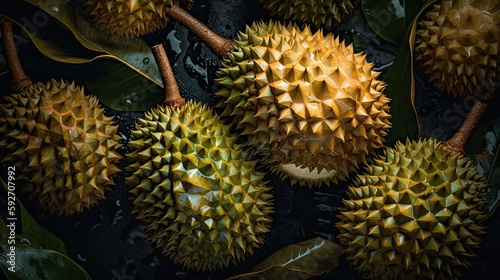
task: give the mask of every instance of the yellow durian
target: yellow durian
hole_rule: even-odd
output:
[[[235,143],[228,126],[221,123],[218,116],[210,109],[200,103],[190,101],[178,108],[161,106],[146,113],[145,117],[140,119],[132,133],[133,139],[130,144],[135,150],[127,156],[131,164],[127,169],[132,175],[127,178],[134,206],[132,211],[141,222],[151,240],[169,257],[186,268],[205,271],[219,270],[242,261],[264,242],[264,238],[270,227],[272,208],[272,196],[263,179],[263,174],[254,170],[256,162]]]
[[[101,27],[119,35],[129,37],[135,37],[153,32],[164,27],[169,22],[168,10],[172,5],[180,6],[186,9],[191,7],[193,0],[118,0],[114,1],[104,0],[78,0],[83,3],[89,13]]]
[[[312,33],[308,27],[301,29],[292,24],[286,25],[271,21],[255,23],[244,32],[240,32],[236,41],[236,46],[226,59],[222,60],[222,66],[218,72],[216,82],[222,89],[216,93],[220,100],[218,107],[223,110],[221,116],[230,119],[241,134],[248,137],[246,145],[252,147],[263,157],[270,168],[300,184],[315,185],[347,179],[349,173],[357,170],[377,148],[383,147],[384,138],[390,128],[389,100],[382,92],[386,85],[378,79],[379,73],[373,71],[373,63],[368,63],[363,54],[354,53],[352,45],[347,46],[331,34],[325,36],[320,32]]]
[[[458,153],[452,152],[439,142],[431,138],[417,141],[398,142],[394,148],[387,148],[364,173],[358,175],[354,185],[349,187],[347,191],[348,198],[343,200],[345,208],[341,209],[340,221],[335,225],[340,229],[339,240],[346,248],[347,257],[360,272],[362,277],[368,279],[452,279],[460,274],[459,269],[464,266],[468,266],[471,257],[475,256],[474,251],[480,244],[480,237],[484,232],[483,224],[486,187],[471,160]]]
[[[427,13],[425,19],[419,22],[416,40],[416,59],[420,61],[426,73],[430,75],[430,80],[439,91],[444,92],[456,97],[465,97],[476,94],[484,94],[483,90],[493,94],[496,82],[500,81],[499,49],[500,35],[500,2],[496,0],[445,0],[435,6],[435,10]]]
[[[121,170],[116,166],[121,157],[116,150],[119,146],[120,137],[116,133],[118,127],[112,123],[113,117],[106,116],[96,97],[86,95],[83,89],[72,83],[52,79],[46,83],[38,82],[27,87],[21,92],[6,96],[4,103],[0,104],[0,134],[2,138],[0,148],[6,155],[2,162],[14,165],[18,171],[17,179],[26,183],[22,189],[43,209],[59,215],[71,215],[97,204],[101,200],[105,198],[105,194],[113,184],[113,175]]]
[[[283,19],[290,20],[294,20],[298,22],[306,23],[321,28],[329,29],[338,24],[342,21],[344,17],[351,13],[357,3],[356,0],[304,0],[259,0],[265,9],[270,11],[272,16],[277,16]]]
[[[96,97],[85,94],[82,87],[76,86],[74,82],[59,81],[52,79],[45,83],[40,82],[34,83],[26,75],[17,55],[11,21],[0,19],[0,26],[4,52],[11,77],[11,88],[14,93],[5,96],[0,105],[0,154],[2,154],[2,162],[16,168],[16,179],[23,183],[17,188],[28,195],[44,210],[60,215],[72,215],[96,204],[105,197],[105,193],[114,184],[113,175],[121,170],[116,165],[122,156],[115,150],[120,146],[119,142],[121,138],[116,134],[118,127],[113,124],[113,117],[106,116]]]

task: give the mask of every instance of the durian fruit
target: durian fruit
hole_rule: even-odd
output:
[[[185,9],[189,9],[194,1],[192,0],[119,0],[115,1],[103,0],[78,0],[83,3],[89,13],[101,27],[119,35],[129,37],[135,37],[153,32],[165,26],[169,20],[168,11],[171,6],[175,5],[179,5]]]
[[[14,43],[11,23],[6,20],[0,20],[0,24],[6,59],[8,63],[13,83],[11,87],[15,89],[25,88],[4,98],[4,102],[0,104],[0,152],[6,155],[1,162],[16,167],[16,179],[23,183],[22,191],[27,192],[32,199],[37,201],[40,208],[60,215],[70,215],[81,212],[105,198],[105,193],[113,184],[113,174],[119,171],[116,164],[122,157],[115,150],[120,146],[118,142],[121,138],[116,134],[117,126],[112,124],[113,117],[106,116],[96,97],[85,95],[83,88],[76,86],[73,82],[69,83],[53,79],[45,83],[39,82],[33,84],[24,72],[17,56]]]
[[[40,208],[59,215],[72,215],[96,204],[105,197],[105,193],[113,184],[113,174],[120,172],[115,164],[121,157],[116,151],[120,138],[116,133],[118,127],[112,124],[113,118],[105,115],[96,98],[84,94],[84,89],[71,83],[53,79],[46,83],[37,82],[21,92],[6,96],[5,103],[0,104],[0,132],[2,136],[0,150],[8,153],[2,162],[16,165],[17,180],[27,182],[23,189],[32,199],[37,201]]]
[[[458,153],[451,152],[438,141],[430,139],[424,139],[417,142],[407,140],[405,145],[398,141],[394,148],[387,148],[383,155],[374,160],[374,164],[369,166],[366,172],[358,176],[354,186],[347,189],[348,198],[343,201],[345,208],[341,210],[340,220],[336,225],[340,230],[339,241],[346,246],[347,258],[357,267],[364,278],[371,279],[450,279],[460,275],[459,268],[469,265],[470,258],[476,255],[472,252],[480,245],[480,235],[484,233],[484,227],[481,223],[485,216],[483,210],[486,187],[471,160]]]
[[[313,34],[308,27],[300,30],[295,24],[284,25],[273,21],[255,23],[244,32],[240,32],[236,41],[236,46],[218,71],[216,82],[222,88],[216,94],[221,100],[217,106],[223,110],[221,116],[230,119],[235,127],[248,138],[247,145],[254,148],[265,159],[268,166],[283,176],[289,176],[293,183],[310,186],[346,179],[349,173],[358,169],[377,148],[383,147],[384,138],[390,127],[389,100],[382,92],[386,85],[376,78],[380,75],[373,70],[373,63],[368,63],[363,54],[354,53],[352,45],[347,46],[331,34],[324,36],[320,31]]]
[[[499,48],[500,36],[500,2],[496,0],[446,0],[435,6],[435,11],[427,12],[425,20],[419,22],[416,41],[417,60],[421,61],[426,73],[430,75],[430,80],[440,92],[445,92],[456,97],[464,97],[479,93],[484,89],[494,89],[495,83],[500,81]]]
[[[272,16],[277,16],[283,19],[289,20],[293,20],[306,23],[318,27],[329,29],[338,24],[342,21],[344,17],[351,13],[357,3],[357,0],[286,0],[259,0],[263,5],[264,9],[270,11]]]
[[[224,125],[213,111],[201,103],[190,101],[186,103],[179,93],[175,78],[162,44],[159,44],[151,48],[159,67],[166,90],[166,101],[178,100],[165,106],[160,106],[146,113],[144,118],[140,119],[131,134],[133,139],[130,144],[134,151],[127,155],[131,165],[126,169],[132,174],[125,179],[131,188],[131,197],[134,206],[132,211],[141,222],[151,240],[168,256],[175,262],[189,269],[208,271],[219,270],[242,261],[264,242],[264,237],[270,229],[273,208],[272,195],[263,179],[263,173],[256,171],[256,162],[236,143],[228,125]]]
[[[206,106],[200,103],[191,101],[181,108],[159,107],[148,112],[143,119],[139,119],[136,129],[132,133],[134,140],[130,143],[135,151],[128,155],[131,164],[128,170],[134,174],[126,179],[131,188],[134,207],[132,211],[141,222],[153,242],[171,259],[189,269],[211,271],[225,268],[231,263],[238,263],[262,244],[265,235],[270,229],[272,206],[272,197],[263,180],[263,174],[254,170],[256,163],[235,143],[227,125],[223,125],[216,114]]]

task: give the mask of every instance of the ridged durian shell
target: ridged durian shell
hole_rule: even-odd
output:
[[[351,12],[356,4],[356,0],[293,0],[259,0],[265,9],[270,11],[272,16],[277,16],[283,19],[292,20],[309,24],[321,28],[329,29],[338,24],[343,20],[343,18]]]
[[[216,114],[200,103],[190,101],[181,108],[158,107],[147,113],[143,119],[139,119],[136,130],[132,131],[134,152],[128,154],[131,164],[127,170],[133,174],[126,181],[132,188],[131,192],[134,206],[132,211],[142,223],[150,238],[171,259],[189,269],[214,271],[225,268],[231,263],[238,263],[262,244],[271,222],[272,198],[260,172],[255,171],[256,162],[251,160],[234,141],[227,125],[223,125]]]
[[[135,37],[153,32],[164,27],[168,22],[167,12],[169,7],[176,5],[186,9],[190,8],[194,0],[118,0],[114,1],[104,0],[78,0],[83,3],[89,13],[101,27],[119,35],[129,37]]]
[[[460,1],[442,1],[439,5],[435,5],[435,11],[427,12],[425,20],[419,22],[417,33],[416,50],[417,55],[416,59],[421,61],[426,73],[430,75],[430,80],[439,91],[448,93],[456,97],[464,97],[481,93],[486,89],[493,93],[496,82],[500,81],[499,49],[500,35],[500,2],[496,0],[462,0]]]
[[[116,150],[119,146],[120,137],[115,134],[118,127],[112,124],[113,117],[106,116],[99,104],[97,98],[85,95],[83,88],[61,81],[52,80],[46,83],[35,83],[20,93],[13,94],[6,97],[6,102],[0,105],[0,134],[3,138],[0,142],[0,150],[7,153],[3,163],[16,166],[16,179],[27,183],[22,190],[28,193],[32,199],[37,201],[41,208],[60,215],[72,215],[96,204],[105,197],[105,192],[114,184],[112,175],[120,171],[116,164],[121,158]]]
[[[486,187],[471,160],[456,153],[451,153],[442,145],[434,140],[427,139],[416,142],[397,143],[395,148],[387,148],[384,155],[375,160],[374,164],[369,166],[367,172],[358,176],[356,183],[347,190],[348,198],[344,200],[345,209],[341,209],[340,221],[336,225],[340,230],[339,241],[346,246],[347,258],[359,269],[363,277],[370,279],[449,279],[459,275],[459,267],[467,266],[471,257],[475,256],[473,249],[480,246],[480,235],[485,232],[481,222],[484,218],[483,207],[485,203],[484,195],[486,191]]]
[[[389,127],[389,99],[382,94],[385,84],[377,79],[379,73],[373,71],[373,64],[367,62],[364,55],[353,52],[352,46],[346,46],[331,34],[325,36],[320,32],[312,34],[309,28],[301,30],[295,25],[285,26],[274,22],[262,23],[252,25],[238,35],[237,45],[227,60],[223,60],[216,81],[222,88],[216,95],[222,99],[217,106],[224,109],[221,116],[232,120],[233,125],[249,138],[247,145],[254,147],[256,151],[266,158],[268,166],[302,184],[314,185],[319,183],[346,179],[349,172],[356,170],[376,148],[381,148]]]

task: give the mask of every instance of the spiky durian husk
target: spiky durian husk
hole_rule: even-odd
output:
[[[328,29],[340,23],[344,17],[352,11],[357,1],[353,0],[329,0],[325,1],[313,0],[263,0],[259,0],[265,9],[270,11],[271,15],[275,15],[281,18],[289,20],[295,20],[301,22]]]
[[[113,118],[105,115],[96,98],[84,94],[84,90],[73,83],[53,80],[46,83],[35,83],[21,92],[7,96],[5,104],[0,104],[0,133],[2,137],[0,144],[0,150],[7,153],[2,162],[16,166],[16,178],[27,183],[23,188],[39,205],[43,209],[59,215],[70,215],[81,212],[105,198],[105,192],[114,184],[112,175],[120,170],[115,164],[121,157],[116,151],[120,137],[115,134],[118,126],[112,125]]]
[[[479,93],[486,88],[494,88],[496,82],[500,81],[499,49],[500,35],[500,2],[496,0],[462,0],[460,1],[442,1],[439,5],[435,5],[435,11],[428,12],[425,20],[419,22],[416,45],[417,59],[421,61],[426,73],[430,75],[430,80],[439,91],[446,92],[456,97],[464,97]]]
[[[131,37],[135,37],[153,32],[161,28],[165,27],[169,20],[167,14],[168,8],[174,5],[180,6],[185,9],[189,9],[195,0],[119,0],[115,1],[103,0],[78,0],[84,4],[88,12],[102,28],[122,36]]]
[[[341,210],[340,221],[336,225],[340,230],[339,239],[346,247],[347,258],[358,268],[363,276],[370,279],[420,279],[424,278],[437,279],[449,278],[459,275],[458,267],[468,265],[469,258],[475,255],[472,250],[480,245],[479,235],[485,233],[481,222],[484,218],[483,207],[486,187],[471,160],[458,154],[450,152],[442,145],[434,140],[427,139],[416,142],[407,140],[406,145],[398,142],[395,147],[386,149],[385,155],[375,159],[375,163],[369,166],[367,172],[358,176],[355,186],[350,186],[347,192],[349,198],[344,200],[345,209]]]
[[[130,145],[136,150],[127,156],[132,164],[128,169],[132,174],[126,181],[132,188],[131,192],[134,206],[132,211],[142,223],[152,241],[176,262],[190,269],[203,270],[217,270],[242,260],[263,242],[265,234],[269,231],[272,209],[272,196],[262,179],[264,174],[255,171],[255,162],[235,143],[228,126],[221,123],[218,116],[204,105],[190,101],[181,108],[159,107],[147,113],[144,118],[139,120]]]
[[[331,34],[325,36],[320,32],[312,33],[308,27],[302,30],[294,25],[285,26],[279,23],[261,23],[251,25],[238,35],[237,45],[227,59],[223,60],[216,81],[223,88],[215,94],[222,99],[217,106],[224,108],[222,117],[232,117],[232,123],[248,137],[247,145],[256,147],[257,151],[266,158],[268,165],[283,175],[291,176],[292,181],[312,185],[346,178],[349,172],[357,170],[358,166],[366,163],[366,159],[375,149],[383,146],[384,137],[389,129],[389,99],[382,94],[385,84],[377,79],[379,73],[372,71],[374,64],[366,62],[365,55],[353,52],[352,46],[346,46]]]

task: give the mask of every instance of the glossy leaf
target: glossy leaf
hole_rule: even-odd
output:
[[[290,245],[278,251],[271,255],[262,262],[253,268],[251,272],[233,276],[226,280],[241,279],[260,279],[257,277],[262,277],[267,280],[280,279],[307,279],[327,273],[334,268],[338,266],[339,262],[339,256],[344,252],[341,245],[329,241],[319,237],[318,237],[296,244]]]
[[[492,119],[489,123],[477,127],[471,136],[466,152],[469,157],[474,160],[478,167],[478,172],[484,176],[484,181],[489,187],[488,191],[485,197],[488,203],[485,208],[485,212],[489,216],[493,213],[500,203],[500,117]]]
[[[3,242],[0,247],[0,266],[9,280],[27,280],[25,279],[35,280],[39,279],[62,280],[72,279],[73,280],[89,280],[91,279],[87,272],[70,258],[58,252],[45,249],[36,249],[31,246],[31,240],[27,237],[16,237],[14,245]],[[15,259],[10,259],[12,254],[15,254]],[[12,260],[15,262],[10,262]]]
[[[406,32],[413,22],[414,19],[422,8],[425,3],[424,1],[406,0],[361,0],[362,8],[364,15],[371,29],[381,37],[386,40],[399,46],[403,41]]]
[[[156,63],[148,46],[141,39],[127,39],[108,34],[108,32],[96,29],[88,22],[81,19],[82,15],[73,11],[75,3],[69,2],[65,5],[59,4],[56,9],[54,6],[61,1],[26,1],[31,2],[55,17],[57,20],[46,20],[46,24],[35,27],[26,24],[24,13],[30,14],[25,10],[31,8],[31,14],[42,13],[38,8],[20,1],[13,2],[12,6],[17,6],[24,9],[15,9],[16,7],[10,7],[4,15],[22,28],[22,32],[34,45],[44,56],[61,63],[74,65],[79,70],[71,73],[75,79],[84,81],[88,90],[97,96],[103,104],[115,110],[140,111],[146,111],[154,107],[163,101],[164,93]],[[78,22],[78,26],[68,26],[73,21]],[[142,102],[133,102],[139,98]],[[105,38],[109,42],[104,42]]]
[[[391,103],[392,127],[386,139],[388,145],[392,145],[398,140],[404,142],[406,138],[415,139],[419,137],[420,129],[417,113],[415,107],[415,91],[414,66],[414,48],[416,36],[416,30],[418,17],[431,5],[438,0],[428,0],[416,16],[407,32],[404,40],[393,63],[383,79],[388,85],[384,92],[391,99]]]
[[[149,79],[156,81],[158,85],[161,85],[161,78],[156,65],[143,63],[144,60],[154,61],[154,58],[147,44],[141,38],[128,38],[110,33],[108,31],[99,29],[96,25],[89,21],[89,16],[83,13],[81,9],[77,9],[77,1],[57,0],[23,0],[41,9],[55,18],[70,31],[79,42],[87,49],[104,53],[104,55],[95,58],[104,58],[115,59]]]
[[[20,218],[22,219],[17,221],[24,235],[32,236],[32,241],[36,243],[41,248],[53,250],[65,255],[67,255],[64,243],[59,238],[49,231],[40,225],[30,214],[20,201],[16,197],[16,210],[21,212]],[[6,192],[9,196],[7,185],[4,181],[0,179],[2,187]]]

